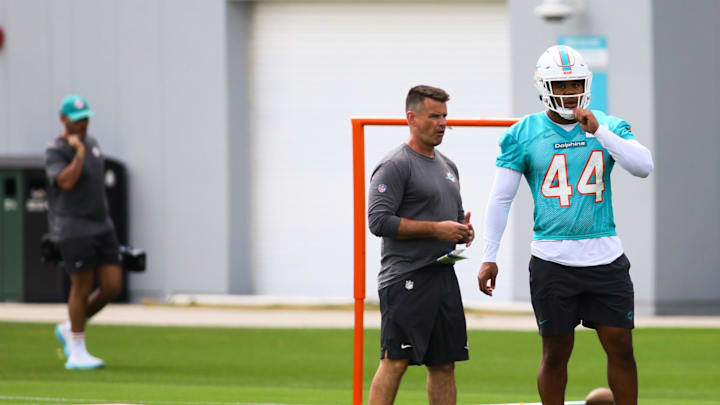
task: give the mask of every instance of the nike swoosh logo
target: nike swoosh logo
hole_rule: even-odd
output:
[[[539,320],[538,325],[542,325],[548,321],[547,319],[545,320],[540,321]]]
[[[401,349],[411,348],[412,346],[413,345],[407,344],[401,344]]]

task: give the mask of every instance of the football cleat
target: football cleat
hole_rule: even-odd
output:
[[[65,368],[69,370],[88,370],[102,368],[104,367],[104,361],[98,358],[91,355],[87,352],[82,353],[73,353],[65,364]]]
[[[56,325],[55,331],[55,335],[57,339],[63,347],[64,355],[65,353],[66,358],[70,358],[70,354],[69,341],[70,337],[69,322],[63,322]]]

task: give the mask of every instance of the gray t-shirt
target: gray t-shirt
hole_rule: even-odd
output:
[[[58,241],[101,234],[115,229],[110,218],[104,182],[104,160],[96,139],[88,135],[83,140],[86,150],[81,174],[75,186],[69,191],[61,190],[56,181],[57,176],[71,163],[75,155],[75,151],[64,138],[58,137],[47,145],[45,153],[45,168],[48,185],[48,217],[50,233],[53,240]]]
[[[378,236],[382,236],[381,269],[378,275],[378,289],[381,289],[401,279],[402,275],[434,263],[436,259],[456,248],[454,243],[432,238],[404,239],[396,239],[401,217],[414,220],[429,221],[440,221],[451,220],[463,223],[464,219],[457,166],[452,161],[435,149],[435,158],[430,158],[414,151],[407,144],[403,144],[387,155],[374,170],[370,182],[368,206],[368,221],[371,232]]]

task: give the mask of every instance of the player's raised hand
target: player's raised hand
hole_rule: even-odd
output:
[[[599,126],[597,120],[591,110],[580,108],[579,107],[574,110],[575,118],[580,124],[582,130],[588,133],[594,134],[597,130]]]
[[[461,243],[467,239],[470,233],[468,225],[449,220],[436,223],[435,230],[435,237],[442,240],[457,243]]]
[[[468,226],[468,237],[465,239],[466,247],[469,247],[474,239],[474,229],[470,221],[471,213],[472,212],[467,212],[465,216],[465,219],[464,224]]]
[[[479,289],[485,294],[491,296],[493,295],[493,291],[495,287],[496,279],[498,272],[498,268],[496,262],[483,262],[480,270],[478,276],[478,281]]]

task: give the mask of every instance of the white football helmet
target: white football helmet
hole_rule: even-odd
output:
[[[592,73],[584,59],[575,49],[564,45],[557,45],[549,48],[541,55],[537,62],[535,74],[535,85],[539,93],[542,103],[548,108],[556,112],[565,119],[574,119],[574,114],[572,109],[565,108],[566,99],[580,97],[577,103],[577,107],[586,108],[590,102]],[[584,92],[576,95],[554,95],[552,88],[552,82],[569,80],[584,80]]]

